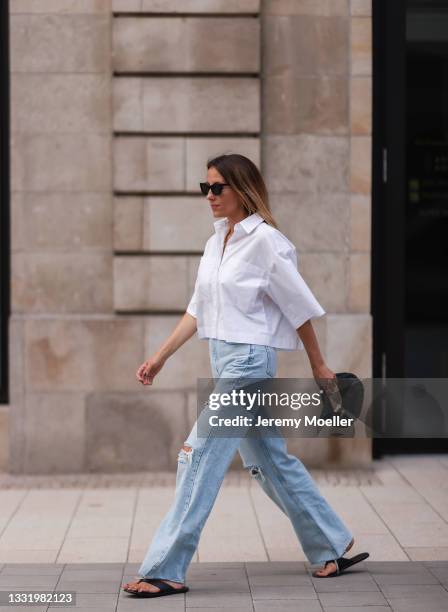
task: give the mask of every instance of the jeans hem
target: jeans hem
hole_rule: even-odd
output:
[[[185,584],[185,578],[183,579],[176,577],[170,577],[164,576],[162,577],[158,575],[156,576],[149,576],[146,575],[142,576],[138,576],[141,578],[159,580],[167,580],[178,583]]]
[[[311,565],[319,564],[327,562],[325,561],[333,560],[340,557],[344,555],[345,551],[345,550],[352,540],[354,536],[350,536],[350,538],[348,541],[345,545],[341,553],[336,557],[334,557],[330,559],[328,557],[319,559],[319,560],[314,561],[308,560]]]

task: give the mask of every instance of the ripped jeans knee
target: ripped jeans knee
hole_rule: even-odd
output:
[[[186,444],[184,444],[178,454],[178,463],[180,463],[187,464],[185,463],[191,464],[192,459],[193,455],[193,449],[190,445]]]
[[[265,481],[265,477],[262,470],[260,466],[254,465],[250,465],[252,466],[248,466],[248,471],[249,469],[251,475],[257,480],[263,482]]]

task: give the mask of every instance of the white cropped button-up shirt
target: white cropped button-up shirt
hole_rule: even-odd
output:
[[[294,245],[277,229],[270,225],[257,213],[253,213],[234,226],[234,232],[228,240],[223,254],[224,239],[229,228],[227,217],[214,222],[215,232],[207,241],[199,266],[193,295],[187,307],[187,312],[197,319],[198,338],[215,338],[227,341],[269,345],[281,350],[295,350],[304,348],[296,330],[310,318],[322,316],[325,312],[314,296],[297,269],[297,254]]]

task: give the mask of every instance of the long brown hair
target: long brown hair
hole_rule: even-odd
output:
[[[226,154],[215,157],[207,162],[207,169],[213,167],[217,169],[224,179],[236,193],[240,202],[249,214],[256,212],[269,224],[278,229],[277,224],[272,215],[269,203],[268,192],[263,178],[257,166],[248,158],[239,154]]]

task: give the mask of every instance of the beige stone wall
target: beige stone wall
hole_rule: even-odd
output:
[[[370,231],[371,55],[369,2],[358,0],[52,0],[11,0],[12,316],[10,326],[11,402],[0,414],[0,434],[4,442],[0,465],[13,472],[32,473],[153,469],[174,470],[177,451],[194,420],[196,378],[210,376],[207,343],[194,338],[169,360],[151,388],[142,388],[135,378],[136,369],[170,333],[190,299],[202,248],[213,229],[210,214],[197,190],[209,156],[234,150],[247,155],[263,168],[280,228],[298,247],[300,269],[329,314],[314,324],[330,367],[369,377],[371,356],[369,302]],[[309,465],[333,462],[359,464],[370,460],[369,444],[364,441],[337,446],[327,440],[295,440],[290,446]],[[279,376],[310,375],[305,353],[281,353]]]

